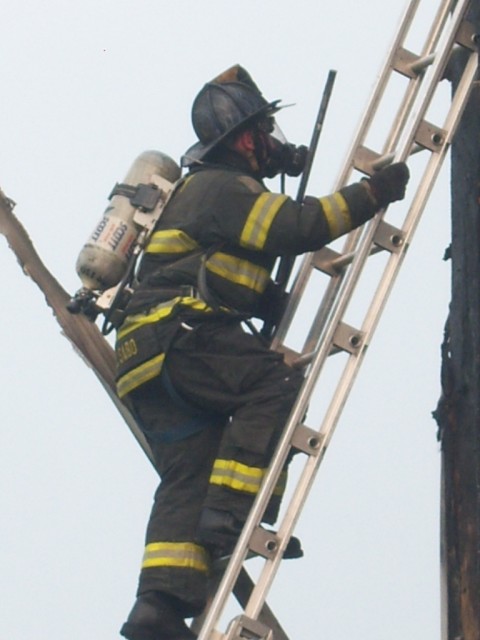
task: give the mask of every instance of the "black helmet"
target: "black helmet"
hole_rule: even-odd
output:
[[[182,159],[182,166],[188,166],[201,160],[218,144],[234,131],[249,122],[263,116],[271,115],[281,109],[278,105],[280,100],[269,102],[264,98],[247,71],[240,66],[236,65],[205,85],[196,97],[192,107],[192,124],[199,141],[187,150]]]

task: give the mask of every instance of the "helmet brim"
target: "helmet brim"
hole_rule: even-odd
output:
[[[263,115],[273,115],[284,107],[280,104],[281,100],[275,100],[263,106],[254,113],[249,116],[246,120],[230,128],[212,142],[205,144],[198,142],[189,147],[181,158],[181,167],[188,167],[194,164],[202,162],[211,150],[220,144],[229,136],[237,130],[246,126],[251,122]]]

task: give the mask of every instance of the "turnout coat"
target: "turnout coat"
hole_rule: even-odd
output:
[[[227,322],[253,317],[264,317],[270,305],[271,275],[276,259],[280,256],[293,256],[318,249],[370,219],[379,208],[366,181],[353,184],[325,197],[306,197],[302,204],[283,194],[271,193],[261,181],[253,176],[241,158],[236,158],[232,166],[203,164],[195,168],[182,180],[158,222],[146,248],[139,270],[137,286],[127,309],[127,315],[117,334],[116,351],[118,366],[117,388],[119,396],[123,397],[160,374],[168,347],[182,322],[224,318]]]

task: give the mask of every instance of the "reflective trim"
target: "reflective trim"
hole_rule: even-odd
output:
[[[259,490],[267,469],[247,466],[234,460],[225,460],[217,459],[214,463],[212,473],[209,482],[216,485],[228,487],[235,490],[256,494]],[[282,471],[275,487],[273,491],[273,495],[282,497],[285,491],[287,480],[287,471]]]
[[[118,379],[116,386],[118,396],[122,398],[134,389],[148,381],[159,375],[162,367],[165,356],[166,355],[162,353],[136,367]]]
[[[207,260],[206,266],[208,270],[233,283],[244,286],[258,293],[263,293],[269,281],[269,272],[265,269],[249,261],[224,253],[216,252]]]
[[[131,332],[136,330],[145,325],[163,320],[172,314],[175,307],[179,304],[183,305],[198,311],[204,311],[208,312],[213,310],[204,302],[194,297],[186,296],[184,297],[177,297],[164,303],[157,305],[151,309],[148,314],[141,313],[127,316],[117,334],[117,340],[121,340]]]
[[[208,557],[204,548],[196,544],[185,542],[180,543],[172,542],[157,542],[146,545],[142,563],[142,569],[154,567],[177,567],[191,569],[206,573],[209,571]]]
[[[319,199],[322,208],[329,227],[331,239],[334,239],[346,233],[352,229],[352,221],[348,205],[343,195],[339,192],[335,192],[334,194]]]
[[[136,330],[142,326],[159,321],[171,315],[173,309],[181,298],[177,297],[166,302],[158,304],[150,309],[148,314],[143,313],[128,315],[117,333],[117,341],[121,340],[131,332]]]
[[[216,485],[225,486],[235,490],[241,491],[254,494],[258,493],[262,481],[265,474],[265,469],[251,467],[233,460],[225,460],[217,459],[214,463],[212,473],[210,477],[210,483]]]
[[[145,250],[145,253],[156,254],[164,253],[165,254],[172,254],[187,253],[198,248],[199,246],[197,242],[182,230],[172,229],[168,230],[163,230],[153,233]]]
[[[240,244],[245,247],[260,250],[264,248],[271,225],[280,208],[289,197],[282,194],[274,194],[266,192],[260,195],[257,199],[249,214],[244,226],[240,239]]]
[[[184,189],[191,180],[193,179],[194,175],[195,174],[191,174],[188,176],[180,182],[180,186],[178,188],[178,192],[180,192],[184,190]]]

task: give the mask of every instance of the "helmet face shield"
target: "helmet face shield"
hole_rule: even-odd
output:
[[[273,115],[268,115],[263,118],[257,121],[256,125],[258,130],[266,134],[274,139],[281,144],[287,143],[287,139],[283,132],[276,121]]]
[[[272,132],[271,130],[270,136],[276,140],[281,144],[285,144],[288,142],[287,139],[282,130],[276,121],[274,121],[274,126]]]

